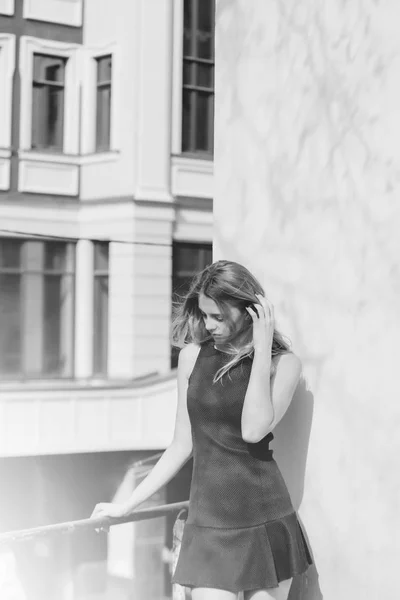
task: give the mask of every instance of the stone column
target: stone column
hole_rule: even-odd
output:
[[[394,597],[398,588],[397,571],[400,548],[399,484],[400,408],[397,379],[400,331],[399,302],[400,213],[398,204],[400,175],[400,86],[398,77],[400,40],[396,30],[400,9],[395,3],[288,2],[257,0],[217,0],[216,32],[215,217],[215,259],[223,257],[243,262],[258,275],[275,307],[277,327],[293,341],[293,349],[302,359],[304,376],[290,408],[275,432],[276,454],[310,538],[325,600],[332,599]],[[314,572],[310,571],[302,598],[320,598]],[[300,596],[293,587],[291,598]]]

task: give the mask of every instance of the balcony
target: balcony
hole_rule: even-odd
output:
[[[66,383],[54,382],[47,384],[40,382],[36,386],[30,381],[25,390],[24,384],[3,384],[0,396],[0,457],[9,457],[138,450],[166,449],[172,438],[177,398],[176,374],[173,370],[169,375],[161,376],[156,374],[127,383],[95,383]]]
[[[185,589],[170,584],[170,578],[177,556],[181,534],[181,521],[176,519],[177,514],[187,510],[188,502],[184,501],[137,510],[127,517],[119,519],[99,518],[67,522],[29,529],[9,532],[0,535],[0,597],[4,600],[132,600],[138,598],[145,600],[166,600],[172,598],[185,598]],[[121,566],[113,556],[112,547],[113,533],[128,527],[138,526],[140,522],[158,521],[170,518],[171,527],[164,546],[158,545],[159,553],[142,551],[135,558],[132,554],[132,546],[125,554],[125,576],[121,578]],[[74,550],[79,539],[91,539],[94,546],[106,548],[102,561],[77,562]]]

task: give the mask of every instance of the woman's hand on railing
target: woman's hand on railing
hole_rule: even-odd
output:
[[[123,503],[118,503],[113,502],[109,503],[97,503],[92,513],[91,518],[106,517],[111,517],[118,518],[122,517],[127,516],[129,512],[126,505]]]

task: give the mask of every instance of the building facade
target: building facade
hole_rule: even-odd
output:
[[[177,356],[169,341],[173,298],[186,289],[192,274],[212,261],[213,137],[214,91],[214,0],[58,0],[0,0],[0,319],[1,455],[3,473],[28,473],[34,489],[48,481],[47,495],[55,501],[58,497],[46,465],[52,456],[81,468],[82,456],[119,455],[123,464],[166,447],[172,435],[176,390],[174,372]],[[17,511],[12,520],[14,526],[37,524],[37,511],[21,525]],[[46,522],[60,518],[41,509],[39,493],[38,510]],[[12,493],[4,500],[15,507]]]

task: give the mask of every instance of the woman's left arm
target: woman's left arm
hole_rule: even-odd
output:
[[[279,358],[274,375],[271,379],[271,354],[274,325],[273,307],[266,299],[258,295],[260,303],[255,305],[257,312],[249,308],[247,309],[253,320],[254,360],[243,407],[241,424],[243,440],[250,443],[257,443],[273,430],[288,409],[299,380],[301,372],[301,360],[293,353],[282,354]]]

